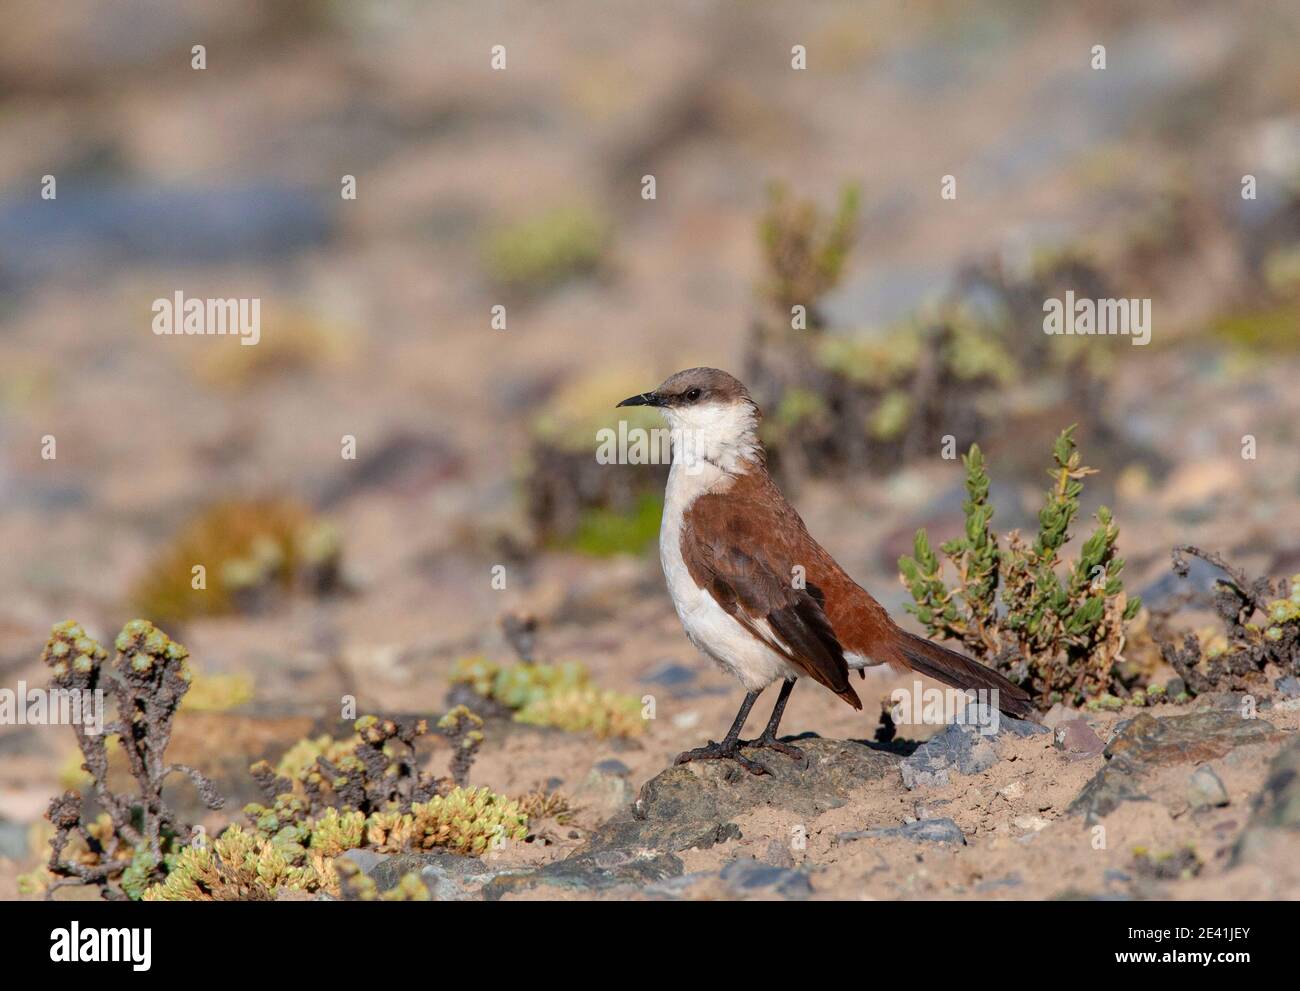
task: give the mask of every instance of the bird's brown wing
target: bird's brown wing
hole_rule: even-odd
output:
[[[798,574],[806,574],[813,562],[800,559],[800,541],[781,517],[785,501],[775,504],[761,491],[738,485],[725,493],[698,497],[685,514],[681,539],[683,557],[692,579],[752,634],[797,668],[860,710],[862,704],[850,684],[843,649],[825,613],[819,589],[815,585],[797,580]],[[807,537],[800,524],[797,531]]]

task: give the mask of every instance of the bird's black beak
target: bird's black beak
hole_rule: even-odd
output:
[[[642,394],[630,397],[617,404],[617,407],[636,406],[646,406],[661,407],[665,405],[664,399],[658,393],[652,392],[648,392]]]

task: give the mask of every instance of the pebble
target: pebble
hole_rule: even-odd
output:
[[[911,822],[898,827],[873,829],[837,834],[836,841],[841,842],[867,838],[899,837],[916,842],[926,842],[965,845],[966,841],[963,833],[953,820],[946,818],[938,818]]]
[[[1189,777],[1186,790],[1186,795],[1190,805],[1194,808],[1221,807],[1229,805],[1229,798],[1224,785],[1210,765],[1204,764],[1197,768]]]

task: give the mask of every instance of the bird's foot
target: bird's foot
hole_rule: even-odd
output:
[[[765,733],[759,737],[748,741],[739,741],[738,746],[753,749],[769,749],[785,755],[797,761],[805,760],[805,754],[800,748],[780,741],[773,736]]]
[[[678,755],[674,762],[678,765],[697,760],[733,760],[751,774],[762,775],[770,773],[765,766],[742,755],[739,751],[740,743],[736,741],[724,741],[720,743],[710,741],[706,746],[686,751]]]

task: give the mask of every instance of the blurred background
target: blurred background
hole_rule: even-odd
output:
[[[1083,513],[1114,508],[1128,583],[1156,607],[1180,593],[1168,569],[1171,546],[1191,541],[1274,578],[1300,569],[1300,10],[1294,3],[1057,2],[729,3],[590,4],[9,0],[0,45],[0,662],[4,683],[44,681],[38,657],[51,623],[72,617],[106,640],[131,616],[149,616],[190,647],[207,692],[191,746],[211,763],[213,733],[231,741],[230,774],[356,695],[363,710],[438,711],[452,666],[469,654],[510,661],[522,623],[539,658],[582,662],[604,687],[670,698],[633,764],[648,770],[727,725],[736,691],[686,643],[670,607],[654,551],[663,468],[595,464],[596,429],[617,423],[613,403],[693,364],[721,366],[748,380],[765,407],[773,463],[813,532],[856,578],[896,611],[906,599],[896,568],[920,525],[942,540],[961,531],[962,465],[940,455],[944,436],[985,448],[1000,530],[1035,525],[1054,436],[1069,423],[1090,466]],[[38,819],[73,748],[72,736],[4,726],[0,818],[17,830]],[[1152,342],[1044,335],[1042,301],[1070,288],[1080,296],[1152,299]],[[261,299],[261,341],[154,335],[152,301],[184,295]],[[865,736],[872,727],[827,695],[796,692],[786,727]],[[497,785],[556,775],[556,755],[538,751],[500,764]],[[794,303],[808,306],[807,329],[789,328]],[[205,564],[207,588],[191,588],[192,564]],[[805,46],[807,69],[791,68],[793,46]]]

